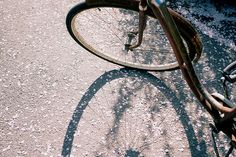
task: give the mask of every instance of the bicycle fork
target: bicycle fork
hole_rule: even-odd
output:
[[[147,15],[146,17],[145,12],[147,9],[147,1],[145,0],[141,0],[139,4],[139,26],[138,31],[130,32],[128,35],[128,39],[126,45],[125,43],[126,49],[131,50],[140,46],[142,42],[143,38],[143,34],[145,27],[146,29]],[[131,43],[133,39],[138,33],[138,40],[136,44],[132,45],[131,44]]]

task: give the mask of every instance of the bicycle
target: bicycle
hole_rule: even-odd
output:
[[[179,68],[192,91],[203,106],[207,110],[214,120],[214,124],[210,124],[214,133],[222,132],[229,137],[231,147],[226,156],[228,156],[236,146],[236,123],[234,119],[236,116],[236,106],[229,100],[226,82],[235,82],[235,71],[236,63],[234,62],[227,67],[223,73],[223,84],[226,95],[224,96],[218,93],[214,93],[210,94],[202,85],[197,76],[193,67],[193,63],[198,61],[202,52],[202,44],[198,34],[190,23],[179,14],[167,7],[164,0],[113,0],[86,0],[86,2],[77,5],[69,11],[66,21],[67,29],[74,40],[84,48],[90,52],[110,62],[128,67],[145,70],[160,71],[174,70]],[[92,19],[95,17],[100,18],[98,23],[94,24]],[[148,27],[156,25],[156,29],[154,30]],[[99,32],[107,34],[109,36],[100,35]],[[156,53],[157,49],[157,44],[160,53]],[[215,150],[218,157],[219,155],[217,150]],[[85,18],[79,16],[84,14]],[[138,27],[133,28],[137,23]],[[93,23],[88,23],[90,19]],[[114,19],[116,23],[111,23]],[[86,26],[89,25],[92,30]],[[117,16],[121,16],[120,20]],[[99,37],[92,38],[97,35]],[[116,36],[116,40],[112,41]],[[96,29],[98,32],[94,32]],[[98,15],[100,12],[101,16]]]

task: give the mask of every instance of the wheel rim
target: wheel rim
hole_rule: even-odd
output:
[[[164,70],[173,69],[178,67],[174,54],[170,45],[162,29],[156,19],[149,18],[147,27],[144,32],[144,38],[141,46],[137,48],[132,51],[126,49],[126,44],[129,43],[130,38],[130,34],[138,29],[138,13],[134,11],[129,11],[122,9],[101,7],[100,9],[92,8],[88,10],[88,9],[78,13],[72,20],[71,25],[72,31],[77,41],[88,50],[96,55],[114,63],[130,67],[148,70]],[[136,37],[131,38],[131,44],[136,43]]]

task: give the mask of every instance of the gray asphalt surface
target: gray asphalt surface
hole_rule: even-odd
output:
[[[208,124],[211,118],[194,97],[186,84],[182,79],[180,71],[157,73],[149,73],[126,69],[104,61],[92,55],[74,42],[67,32],[65,24],[65,18],[70,8],[80,1],[69,0],[56,2],[49,0],[24,0],[18,1],[0,0],[0,102],[0,156],[4,157],[15,156],[59,156],[73,154],[70,156],[90,156],[92,147],[87,147],[86,152],[81,153],[85,146],[81,148],[80,136],[87,137],[82,133],[73,133],[80,122],[76,112],[83,103],[94,103],[100,99],[99,103],[103,104],[107,99],[112,102],[122,102],[124,97],[129,97],[128,93],[136,93],[137,97],[131,94],[132,103],[160,103],[170,110],[161,112],[162,117],[167,117],[162,127],[168,126],[170,132],[161,136],[159,148],[156,153],[149,155],[158,156],[214,156],[210,131]],[[211,91],[223,92],[220,83],[221,71],[228,64],[236,59],[235,50],[235,16],[228,16],[226,10],[219,12],[208,4],[185,7],[180,1],[180,5],[175,7],[197,27],[204,44],[204,53],[196,68],[199,77],[205,86]],[[226,142],[223,136],[220,143],[221,153],[227,153],[222,144]],[[93,127],[87,126],[88,136],[93,136]],[[236,91],[233,87],[232,94],[234,101]],[[214,18],[206,22],[206,15]],[[88,119],[94,114],[86,112]],[[235,9],[230,7],[230,12],[235,14]],[[135,111],[138,117],[143,112]],[[133,119],[130,124],[134,123],[138,119]],[[67,140],[74,137],[74,141]],[[83,141],[90,141],[86,137]],[[210,13],[206,10],[210,7]],[[110,105],[107,109],[114,107]]]

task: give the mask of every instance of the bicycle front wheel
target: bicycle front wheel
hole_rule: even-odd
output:
[[[137,42],[138,36],[138,24],[139,22],[138,3],[134,1],[129,1],[134,3],[129,5],[120,4],[115,1],[117,3],[105,4],[105,2],[100,2],[97,4],[89,5],[86,3],[79,4],[70,10],[67,16],[67,28],[70,34],[74,39],[78,43],[88,51],[110,62],[120,65],[128,67],[146,70],[153,70],[157,71],[172,70],[178,68],[178,64],[177,62],[171,46],[160,24],[151,11],[147,11],[147,25],[144,31],[143,39],[142,43],[139,47],[129,51],[129,45],[133,45]],[[190,56],[193,60],[197,50],[198,52],[200,45],[196,45],[191,40],[196,38],[195,33],[194,36],[188,33],[193,30],[189,30],[189,23],[186,22],[179,16],[175,12],[171,11],[172,16],[182,22],[180,32],[186,46],[189,54],[191,53]]]

